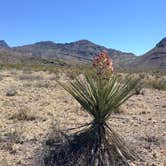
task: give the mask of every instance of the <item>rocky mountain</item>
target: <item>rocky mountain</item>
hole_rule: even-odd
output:
[[[0,67],[4,65],[11,65],[15,64],[22,65],[41,65],[39,64],[46,65],[44,64],[49,65],[67,65],[65,66],[70,65],[64,62],[66,61],[62,61],[58,59],[52,60],[53,59],[38,57],[39,56],[28,55],[24,52],[20,52],[15,50],[15,49],[10,47],[6,44],[2,44],[0,48]],[[3,41],[3,43],[7,43],[5,42]]]
[[[80,40],[75,42],[67,43],[55,43],[51,41],[43,41],[28,45],[21,46],[17,47],[9,47],[7,43],[3,40],[0,40],[0,63],[13,63],[46,64],[57,64],[62,61],[67,64],[89,64],[95,56],[99,54],[103,50],[107,50],[113,60],[116,69],[139,70],[166,70],[166,38],[164,38],[151,50],[141,56],[136,56],[133,54],[124,52],[98,45],[87,40]]]
[[[103,50],[107,50],[114,61],[117,67],[121,67],[128,62],[134,59],[135,59],[135,55],[131,53],[125,53],[117,50],[111,49],[106,48],[106,47],[95,44],[87,40],[79,40],[79,41],[68,43],[55,43],[51,41],[44,41],[29,45],[18,47],[13,48],[13,50],[17,52],[22,53],[28,56],[31,56],[54,59],[60,58],[66,61],[70,61],[79,62],[87,64],[97,55]]]
[[[164,38],[158,43],[157,43],[155,47],[143,55],[136,58],[134,62],[133,61],[131,65],[132,67],[133,68],[134,68],[138,70],[162,70],[166,71],[166,37]]]

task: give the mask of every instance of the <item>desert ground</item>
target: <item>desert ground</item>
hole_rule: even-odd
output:
[[[56,128],[64,130],[68,128],[75,127],[90,121],[91,117],[85,113],[77,102],[57,84],[56,80],[67,81],[68,78],[62,73],[57,74],[41,71],[37,72],[16,70],[0,70],[0,166],[33,166],[38,165],[42,160],[41,155],[45,149],[43,146],[47,140],[54,138],[54,129]],[[143,88],[139,94],[134,96],[121,106],[118,113],[113,114],[109,122],[112,128],[113,128],[124,138],[126,142],[132,146],[139,155],[142,160],[139,159],[130,165],[137,166],[166,166],[166,91],[164,91],[153,89]]]

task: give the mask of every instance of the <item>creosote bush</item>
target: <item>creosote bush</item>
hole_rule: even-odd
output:
[[[96,75],[85,75],[84,78],[76,78],[68,85],[58,82],[63,88],[67,91],[80,103],[84,110],[90,114],[93,118],[92,122],[79,127],[74,129],[78,130],[72,134],[68,134],[61,132],[59,133],[61,140],[57,139],[54,143],[54,148],[45,156],[44,161],[44,165],[55,166],[92,166],[129,165],[130,161],[134,160],[137,156],[128,147],[123,140],[110,126],[108,121],[111,117],[112,113],[118,110],[119,106],[136,93],[136,88],[138,81],[129,79],[125,82],[121,83],[120,79],[113,73],[112,61],[107,53],[108,52],[103,51],[98,57],[94,59],[93,65],[96,70]]]

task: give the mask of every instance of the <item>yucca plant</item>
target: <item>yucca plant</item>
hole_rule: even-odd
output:
[[[116,111],[120,105],[124,103],[127,99],[134,95],[136,90],[137,82],[129,79],[125,82],[121,83],[117,76],[112,74],[113,70],[110,57],[109,58],[105,52],[103,52],[99,55],[99,59],[95,59],[94,65],[95,67],[95,63],[100,63],[100,65],[96,66],[98,71],[96,75],[85,75],[85,77],[81,79],[77,78],[69,83],[69,85],[59,82],[59,84],[75,98],[80,104],[84,109],[84,111],[88,112],[93,118],[92,122],[85,124],[83,130],[79,129],[79,132],[74,133],[59,150],[57,154],[55,154],[52,161],[52,165],[58,165],[81,166],[96,166],[125,165],[129,165],[129,161],[135,159],[135,156],[133,152],[131,152],[122,139],[110,126],[108,122],[109,118],[111,118],[111,114]],[[104,68],[103,70],[102,66],[101,61],[108,64]],[[107,73],[111,73],[111,77],[108,77]]]

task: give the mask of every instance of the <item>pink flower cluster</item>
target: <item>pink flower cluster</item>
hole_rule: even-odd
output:
[[[94,58],[93,62],[93,66],[96,68],[97,72],[98,75],[105,76],[111,76],[113,73],[113,67],[112,60],[109,55],[108,52],[104,51],[102,51],[98,56]]]

